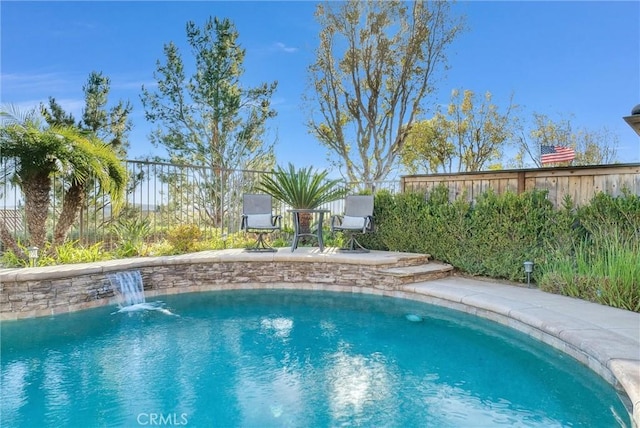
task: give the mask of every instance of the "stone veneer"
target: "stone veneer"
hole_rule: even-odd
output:
[[[273,287],[275,283],[304,288],[319,288],[336,287],[340,288],[363,287],[381,290],[393,290],[407,282],[400,275],[384,274],[384,269],[418,265],[428,262],[429,255],[374,252],[368,264],[360,255],[339,253],[334,249],[327,249],[322,253],[315,249],[292,252],[287,248],[274,253],[253,253],[236,250],[208,251],[186,255],[140,258],[82,264],[20,269],[9,269],[0,271],[0,320],[6,320],[45,316],[100,306],[113,304],[115,292],[108,278],[109,273],[128,270],[139,270],[142,276],[146,296],[152,296],[197,291],[245,288]]]

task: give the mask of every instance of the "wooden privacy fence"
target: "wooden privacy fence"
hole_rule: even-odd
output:
[[[452,201],[461,196],[472,201],[490,188],[499,194],[508,191],[519,193],[536,189],[548,191],[548,199],[557,207],[561,205],[565,195],[569,195],[577,206],[586,205],[598,192],[604,192],[613,196],[621,195],[626,188],[630,193],[640,196],[640,164],[616,164],[610,165],[563,167],[476,172],[449,174],[413,175],[401,177],[401,192],[419,191],[427,193],[439,185],[445,185],[449,190],[449,197]]]

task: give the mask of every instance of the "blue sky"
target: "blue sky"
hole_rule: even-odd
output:
[[[2,1],[0,5],[1,25],[0,101],[25,109],[45,101],[52,96],[79,119],[83,103],[82,87],[91,71],[101,71],[112,79],[110,103],[128,99],[134,106],[129,158],[139,158],[160,152],[146,139],[151,127],[145,120],[140,100],[141,85],[152,86],[157,59],[163,60],[163,44],[173,41],[180,47],[186,63],[191,59],[186,41],[185,24],[190,20],[201,26],[209,16],[232,19],[239,33],[239,42],[246,50],[244,84],[251,85],[278,80],[278,89],[272,101],[278,115],[270,125],[278,140],[276,152],[279,165],[293,162],[298,166],[325,167],[327,152],[306,130],[301,98],[307,83],[307,67],[313,62],[319,28],[313,16],[316,2],[306,1],[223,2],[219,1],[179,2],[124,1],[110,2],[30,2]],[[546,114],[555,119],[571,119],[575,128],[608,129],[619,137],[618,159],[623,162],[640,162],[640,139],[622,119],[640,100],[640,2],[488,2],[473,1],[457,3],[453,11],[466,16],[468,28],[449,49],[449,71],[438,83],[438,91],[424,103],[427,107],[447,103],[452,89],[470,89],[479,94],[490,91],[496,104],[506,106],[512,93],[526,120],[534,112]]]

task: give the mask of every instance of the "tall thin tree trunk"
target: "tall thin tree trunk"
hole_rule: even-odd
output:
[[[22,249],[18,245],[16,240],[6,226],[5,222],[0,222],[0,239],[4,244],[6,246],[18,257],[22,259],[27,260],[27,256]]]
[[[39,173],[32,176],[23,182],[23,189],[25,200],[25,214],[30,244],[38,247],[43,248],[46,241],[46,223],[50,206],[51,197],[50,193],[51,189],[51,181],[48,172],[46,173]]]
[[[74,181],[67,190],[64,195],[62,210],[55,228],[53,242],[53,248],[54,248],[63,243],[70,229],[75,222],[85,198],[85,186],[82,184]]]

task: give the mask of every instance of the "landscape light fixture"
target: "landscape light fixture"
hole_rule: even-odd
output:
[[[228,236],[227,233],[223,233],[222,235],[223,245],[223,249],[226,249],[227,247],[227,240]]]
[[[631,114],[630,116],[624,117],[623,118],[636,133],[640,136],[640,104],[638,104],[632,109]]]
[[[28,256],[30,261],[30,265],[31,267],[36,266],[38,257],[38,253],[39,249],[37,246],[30,246],[32,247],[28,247]]]
[[[530,261],[525,261],[524,264],[524,270],[526,274],[527,278],[527,286],[530,287],[530,278],[531,274],[533,271],[533,267],[534,263]]]

